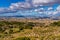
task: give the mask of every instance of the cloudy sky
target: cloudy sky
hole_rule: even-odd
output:
[[[60,1],[58,0],[0,0],[0,16],[14,16],[18,15],[18,16],[23,15],[27,15],[30,16],[28,15],[35,16],[51,16],[55,15],[60,14]]]

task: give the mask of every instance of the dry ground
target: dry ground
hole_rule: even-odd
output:
[[[28,37],[32,40],[60,40],[60,25],[59,27],[57,26],[48,26],[46,27],[42,26],[44,27],[36,26],[34,27],[32,28],[34,29],[25,29],[17,33],[14,33],[8,36],[2,37],[1,36],[0,40],[15,40],[17,38],[24,37]],[[49,25],[51,23],[55,22],[60,21],[60,20],[56,20],[46,19],[22,19],[16,18],[18,19],[14,18],[6,19],[2,18],[4,19],[0,19],[0,21],[7,21],[11,22],[12,21],[23,22],[27,22],[40,23],[46,23],[44,24]],[[15,28],[15,30],[16,30],[16,29]]]

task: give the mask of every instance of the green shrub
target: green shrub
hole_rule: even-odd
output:
[[[27,26],[28,24],[28,26],[32,26],[33,28],[34,24],[33,22],[28,22]]]
[[[4,28],[0,27],[0,32],[4,32],[6,30]]]
[[[56,22],[54,22],[49,25],[53,26],[60,26],[60,21]]]
[[[16,40],[30,40],[30,38],[26,37],[23,37],[19,38],[14,39]]]
[[[11,28],[9,31],[9,34],[12,34],[13,32],[13,30]]]
[[[25,26],[24,28],[27,29],[31,29],[35,26],[33,22],[28,22]]]

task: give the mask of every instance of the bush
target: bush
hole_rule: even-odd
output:
[[[56,22],[54,22],[49,25],[53,26],[60,26],[60,21]]]
[[[30,38],[26,37],[23,37],[19,38],[14,39],[16,40],[30,40]]]
[[[34,23],[32,22],[28,22],[27,26],[31,26],[34,27]]]
[[[12,34],[13,32],[13,30],[11,28],[9,31],[9,34]]]
[[[33,22],[28,22],[25,26],[24,28],[27,29],[31,29],[35,26]]]
[[[6,30],[4,28],[0,27],[0,32],[4,32]]]

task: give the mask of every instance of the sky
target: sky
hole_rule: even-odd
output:
[[[0,0],[0,7],[7,7],[11,5],[11,3],[13,3],[22,2],[26,0]]]
[[[23,15],[25,15],[30,16],[28,15],[33,16],[54,16],[59,15],[60,17],[59,13],[60,15],[60,1],[58,0],[0,0],[0,16],[14,16],[19,15],[17,16]]]

